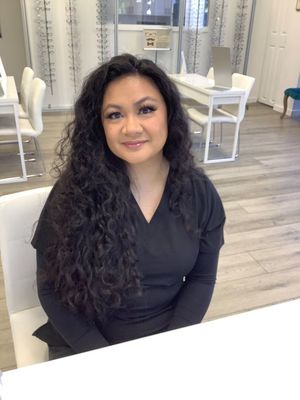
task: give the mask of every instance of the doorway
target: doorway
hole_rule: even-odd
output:
[[[278,89],[280,70],[281,72],[285,61],[285,50],[287,38],[288,10],[291,2],[278,0],[272,0],[271,13],[269,20],[269,24],[264,54],[265,54],[262,68],[261,79],[261,84],[259,92],[259,102],[260,102],[273,107],[276,103],[276,97]]]

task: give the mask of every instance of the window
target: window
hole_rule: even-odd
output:
[[[210,0],[186,0],[186,5],[185,26],[190,28],[193,29],[200,29],[208,26],[209,1]]]
[[[131,24],[154,25],[159,25],[178,26],[179,0],[119,0],[119,24]]]
[[[179,8],[180,0],[119,0],[119,24],[131,24],[154,25],[178,26],[179,14]],[[201,27],[204,27],[208,25],[208,16],[209,0],[186,0],[186,16],[187,22],[190,26],[195,24]]]

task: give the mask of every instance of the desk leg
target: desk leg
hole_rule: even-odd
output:
[[[13,104],[14,117],[18,144],[19,150],[20,161],[21,161],[22,176],[7,178],[0,179],[0,184],[14,183],[27,181],[27,174],[24,156],[23,146],[21,132],[20,134],[20,129],[18,113],[18,104]]]
[[[217,159],[213,159],[209,160],[208,157],[209,143],[210,139],[211,125],[212,112],[213,108],[209,111],[209,116],[208,121],[206,139],[206,143],[204,159],[204,163],[218,163],[222,162],[235,161],[236,157],[239,140],[239,135],[240,123],[239,119],[236,124],[233,141],[232,153],[231,157]],[[241,98],[239,104],[239,110],[238,114],[240,115],[241,108],[245,106],[244,103],[244,96],[241,96]]]
[[[208,121],[206,129],[206,138],[204,156],[203,161],[204,163],[208,163],[209,162],[208,158],[209,152],[209,146],[211,133],[211,129],[213,112],[213,105],[211,101],[210,102],[209,106]]]
[[[240,125],[240,120],[239,118],[236,124],[234,137],[232,153],[232,161],[235,161],[237,153],[238,147],[240,147],[239,145],[240,141],[239,137]],[[242,115],[241,114],[242,109],[246,107],[245,100],[244,96],[240,98],[239,108],[238,115]]]
[[[236,157],[238,144],[239,139],[239,135],[240,123],[239,121],[236,125],[235,129],[234,140],[233,145],[232,156],[231,160],[234,161]]]
[[[20,131],[19,119],[18,114],[18,104],[14,104],[14,111],[15,121],[17,136],[19,151],[20,159],[21,163],[22,173],[23,179],[21,180],[27,181],[27,174],[25,162],[24,157],[24,152],[23,148],[22,137]]]

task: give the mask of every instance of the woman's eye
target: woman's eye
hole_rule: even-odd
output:
[[[119,112],[113,112],[107,115],[108,120],[109,119],[112,119],[113,120],[121,118],[121,113]]]
[[[152,112],[155,111],[155,108],[151,106],[144,106],[140,108],[140,114],[147,114]]]

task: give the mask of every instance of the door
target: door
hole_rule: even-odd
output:
[[[274,106],[276,97],[278,80],[284,59],[285,49],[287,37],[288,10],[290,6],[290,0],[285,1],[279,0],[272,0],[271,14],[269,21],[269,30],[267,38],[264,61],[262,71],[261,85],[259,95],[259,101],[270,106]]]

